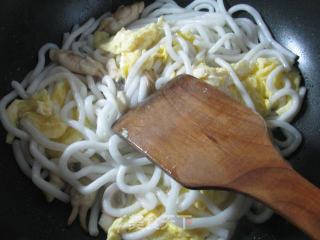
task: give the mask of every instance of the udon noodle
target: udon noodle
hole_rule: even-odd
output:
[[[295,91],[287,78],[282,88],[274,87],[274,80],[278,74],[292,69],[296,56],[274,40],[266,25],[257,11],[249,5],[243,4],[236,5],[227,10],[221,0],[195,0],[184,8],[169,0],[157,0],[142,11],[140,18],[124,27],[133,30],[148,26],[162,19],[163,37],[141,54],[129,70],[123,85],[107,71],[101,77],[88,74],[74,73],[64,66],[53,62],[45,63],[45,56],[50,49],[58,49],[69,50],[81,57],[88,56],[105,66],[111,57],[94,46],[94,33],[102,20],[111,15],[109,12],[97,19],[92,18],[82,25],[75,25],[70,33],[65,33],[61,47],[49,42],[39,49],[37,66],[20,82],[12,81],[13,91],[3,97],[0,104],[2,124],[9,134],[8,141],[12,141],[13,152],[18,165],[26,176],[32,179],[33,183],[49,196],[67,203],[71,200],[73,210],[69,219],[71,223],[79,212],[82,225],[86,228],[85,217],[90,208],[88,230],[91,235],[98,235],[98,220],[101,214],[107,230],[115,218],[135,213],[140,209],[151,210],[161,205],[164,210],[156,220],[139,230],[122,234],[122,239],[144,239],[151,235],[166,221],[168,215],[173,216],[170,221],[176,225],[187,229],[206,228],[210,230],[211,239],[229,239],[239,218],[245,215],[251,220],[258,223],[263,222],[271,216],[272,211],[247,197],[237,194],[228,203],[224,208],[220,208],[206,196],[196,190],[182,191],[182,187],[142,155],[131,148],[120,138],[112,132],[111,126],[124,112],[127,108],[137,105],[150,93],[150,84],[143,68],[149,58],[162,47],[167,51],[168,58],[167,62],[155,61],[152,68],[156,73],[154,88],[159,89],[175,75],[182,73],[195,75],[194,66],[199,59],[205,59],[209,66],[225,68],[241,97],[241,101],[251,109],[256,110],[253,100],[232,64],[244,62],[252,65],[259,57],[276,58],[281,64],[268,75],[266,85],[272,93],[270,100],[271,105],[290,97],[291,107],[281,114],[265,116],[270,131],[280,128],[285,139],[279,140],[271,135],[282,156],[289,156],[301,143],[301,134],[289,123],[299,110],[305,91],[304,86]],[[49,138],[28,119],[22,117],[17,125],[13,124],[7,112],[8,105],[17,98],[26,100],[45,89],[49,94],[53,93],[55,85],[61,79],[65,80],[70,88],[61,107],[54,104],[53,112],[67,127],[77,130],[82,138],[69,144],[59,142]],[[200,199],[210,214],[198,216],[192,205]],[[193,215],[192,220],[185,225],[177,215],[187,210]],[[246,12],[251,18],[234,18],[233,15],[241,11]],[[191,32],[193,36],[192,40],[181,37],[180,33]],[[81,195],[81,201],[74,200]],[[47,152],[54,152],[54,157]],[[259,209],[258,213],[251,209]]]

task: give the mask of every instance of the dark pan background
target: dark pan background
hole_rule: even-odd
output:
[[[309,180],[318,186],[320,185],[320,117],[319,111],[320,101],[320,60],[319,41],[320,35],[319,2],[315,0],[287,0],[283,1],[273,0],[227,0],[227,6],[231,6],[237,3],[248,3],[255,7],[262,15],[278,41],[299,56],[298,65],[301,70],[307,90],[307,96],[299,116],[295,119],[294,124],[303,134],[304,141],[301,147],[289,159],[295,169]],[[0,97],[4,96],[11,88],[9,83],[13,80],[21,81],[24,75],[33,68],[36,62],[38,49],[45,43],[50,41],[60,44],[62,33],[70,30],[73,24],[82,23],[91,16],[98,16],[108,10],[114,11],[118,6],[133,1],[83,0],[1,0],[0,13]],[[105,239],[106,235],[102,232],[97,238],[93,238],[80,229],[77,221],[70,227],[66,227],[66,221],[70,212],[70,206],[56,201],[51,204],[47,203],[41,191],[36,188],[28,178],[24,176],[18,168],[13,157],[11,147],[5,143],[5,132],[1,127],[0,178],[0,239],[34,240],[41,239],[55,240],[59,239],[75,239],[79,240],[92,239]],[[270,220],[263,224],[255,225],[245,219],[241,220],[233,239],[242,240],[299,240],[309,238],[289,223],[275,214]],[[187,1],[177,1],[182,5],[186,5]]]

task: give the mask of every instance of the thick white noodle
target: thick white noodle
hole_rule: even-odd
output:
[[[85,31],[89,29],[95,22],[94,18],[91,18],[84,24],[76,30],[70,34],[64,42],[62,49],[66,49],[65,50],[69,49],[73,41],[81,34]]]
[[[130,186],[125,183],[125,176],[126,172],[128,169],[128,167],[121,165],[118,172],[116,181],[117,185],[121,191],[130,194],[139,194],[147,192],[154,188],[158,183],[160,179],[161,175],[161,171],[159,167],[155,167],[154,172],[149,182],[142,184]]]
[[[24,88],[20,83],[16,81],[12,81],[11,84],[12,88],[14,88],[16,92],[17,92],[19,97],[23,99],[27,99],[29,97]]]
[[[268,120],[267,122],[270,126],[271,128],[278,127],[282,128],[285,132],[287,132],[292,136],[287,138],[289,141],[286,145],[285,143],[285,148],[281,149],[281,154],[284,156],[288,156],[298,148],[302,141],[302,136],[296,128],[295,128],[290,124],[286,122],[278,120]]]
[[[60,190],[55,186],[50,184],[42,178],[40,173],[41,169],[41,164],[36,161],[35,161],[32,168],[32,180],[35,185],[45,192],[46,192],[63,202],[68,202],[69,200],[69,196],[65,193]]]
[[[114,183],[107,187],[104,193],[103,200],[103,208],[105,212],[111,216],[118,217],[125,216],[123,215],[128,215],[137,211],[141,206],[140,202],[137,201],[130,205],[122,208],[114,208],[112,205],[112,199],[117,191],[119,191],[119,188],[118,188],[116,183]]]
[[[103,195],[103,191],[99,190],[94,204],[92,208],[91,209],[90,214],[88,227],[88,231],[91,236],[99,236],[98,221],[100,213],[102,197]]]
[[[239,4],[230,8],[228,11],[231,15],[238,11],[245,11],[252,15],[252,16],[255,20],[255,21],[262,31],[265,36],[272,45],[278,50],[282,53],[288,56],[289,60],[289,61],[293,62],[296,57],[296,55],[283,47],[273,39],[271,34],[266,25],[262,19],[259,13],[252,7],[246,4]]]
[[[273,104],[279,100],[281,98],[286,96],[290,96],[292,101],[291,104],[290,108],[284,113],[277,117],[277,120],[281,120],[284,121],[289,122],[292,120],[299,110],[301,105],[300,97],[297,92],[291,89],[289,89],[283,88],[270,97],[270,103]]]
[[[277,75],[283,71],[284,69],[284,67],[283,66],[279,66],[276,68],[268,75],[266,83],[267,87],[273,92],[276,92],[277,90],[274,86],[274,81]]]
[[[194,202],[197,199],[198,195],[198,191],[194,190],[190,190],[189,192],[185,193],[186,194],[179,196],[184,200],[181,200],[178,206],[178,211],[181,212],[189,208]]]

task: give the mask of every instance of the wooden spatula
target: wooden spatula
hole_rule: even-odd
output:
[[[232,190],[252,196],[269,206],[315,239],[320,239],[320,190],[294,171],[281,157],[270,141],[265,122],[258,114],[219,91],[200,80],[188,75],[180,75],[150,97],[143,103],[130,111],[117,121],[113,128],[113,130],[127,140],[131,145],[139,150],[176,180],[186,187],[195,189],[220,188]]]

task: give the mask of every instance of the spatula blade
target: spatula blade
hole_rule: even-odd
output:
[[[265,164],[270,165],[272,153],[275,151],[269,139],[264,120],[259,115],[248,108],[232,99],[225,94],[202,81],[189,75],[180,75],[174,79],[162,89],[151,96],[143,103],[130,111],[117,121],[113,128],[115,132],[120,134],[133,146],[144,153],[147,157],[157,164],[166,172],[186,187],[193,188],[219,186],[224,187],[230,180],[230,176],[235,179],[243,173],[255,168],[252,162],[257,161],[263,166],[256,153],[257,149],[270,155],[270,159],[264,158]]]

